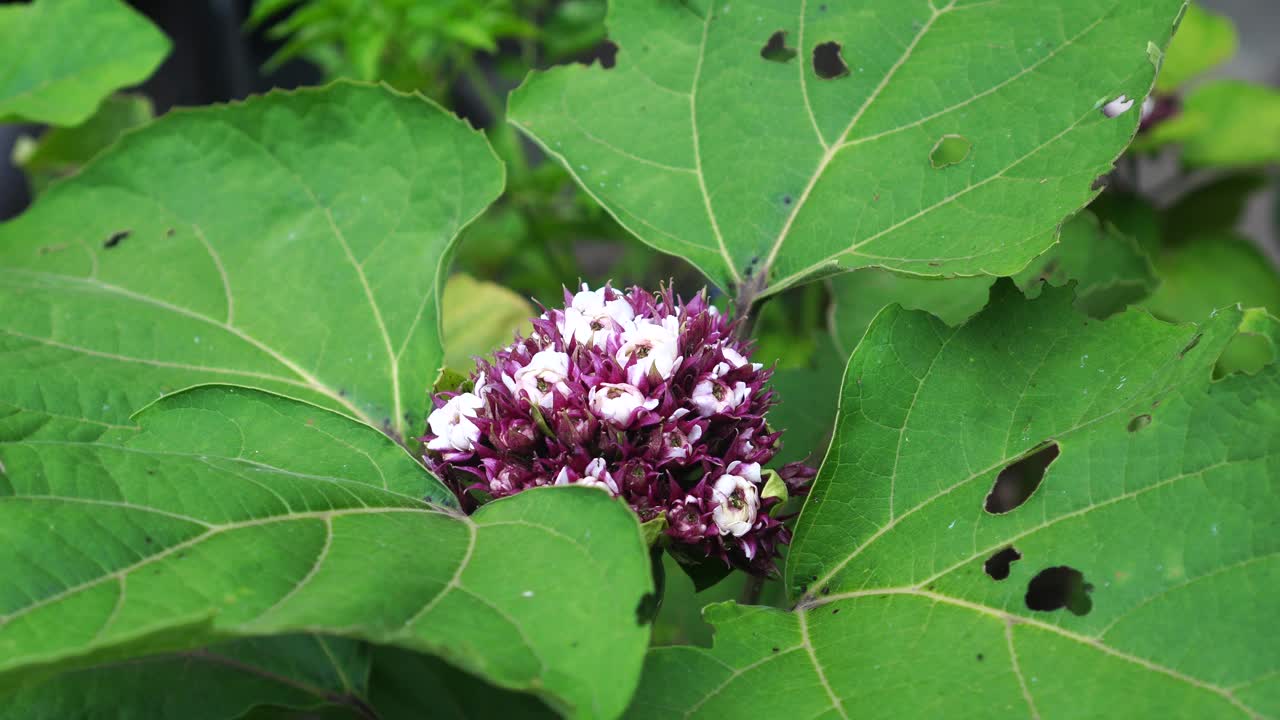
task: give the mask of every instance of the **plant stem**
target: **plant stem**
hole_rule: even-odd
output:
[[[763,590],[765,579],[759,576],[749,575],[740,597],[739,603],[743,605],[754,605],[758,603]]]

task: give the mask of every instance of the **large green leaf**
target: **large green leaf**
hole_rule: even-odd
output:
[[[991,307],[958,330],[925,314],[890,307],[879,315],[848,365],[835,440],[800,519],[787,570],[795,611],[720,605],[706,613],[717,628],[714,648],[652,651],[633,712],[636,716],[763,717],[1254,717],[1280,713],[1280,647],[1273,640],[1274,599],[1280,579],[1280,368],[1210,383],[1210,368],[1239,325],[1275,324],[1258,313],[1225,310],[1198,327],[1167,325],[1135,310],[1098,323],[1075,312],[1067,289],[1047,289],[1038,301],[1023,300],[1009,284],[1000,284]],[[1051,441],[1061,452],[1023,505],[998,515],[984,508],[998,475],[1002,489],[1033,471],[1020,461]]]
[[[181,718],[185,720],[234,720],[259,705],[313,710],[331,706],[362,709],[370,662],[368,648],[362,642],[309,635],[234,640],[207,648],[108,662],[52,676],[30,679],[16,690],[0,696],[0,717],[4,720],[62,720],[93,717],[110,707],[118,717]]]
[[[75,126],[90,117],[103,99],[114,91],[140,82],[150,76],[171,48],[166,37],[122,0],[38,0],[34,3],[0,6],[0,123],[23,121]]]
[[[1112,99],[1145,97],[1184,0],[976,0],[870,0],[854,3],[776,1],[753,3],[613,3],[608,22],[619,48],[615,68],[566,66],[533,76],[511,99],[510,120],[537,141],[630,231],[654,247],[687,258],[722,287],[750,297],[845,269],[879,266],[920,275],[1012,274],[1053,243],[1057,225],[1096,194],[1091,185],[1126,147],[1139,121],[1135,110],[1110,119],[1099,109]],[[833,52],[838,42],[845,73],[824,63]]]
[[[164,393],[200,382],[234,382],[292,395],[342,411],[403,436],[416,431],[427,406],[427,390],[443,361],[438,318],[443,271],[456,234],[501,192],[504,171],[481,135],[425,100],[375,87],[339,83],[326,89],[272,94],[237,104],[171,113],[141,131],[131,133],[71,179],[50,189],[29,212],[0,227],[0,396],[25,407],[110,425],[128,425],[130,413]]]
[[[47,672],[181,649],[232,637],[322,632],[431,652],[500,686],[533,691],[562,712],[578,716],[610,716],[621,712],[632,692],[650,630],[637,622],[636,607],[653,588],[646,551],[635,517],[625,505],[592,488],[547,488],[489,504],[469,518],[446,506],[450,493],[392,440],[373,429],[316,406],[245,388],[207,386],[168,396],[137,415],[141,430],[116,429],[89,443],[49,439],[37,413],[10,408],[0,425],[0,565],[6,572],[0,598],[0,686]]]

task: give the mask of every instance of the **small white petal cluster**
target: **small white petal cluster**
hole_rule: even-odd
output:
[[[660,403],[656,398],[648,398],[635,386],[625,383],[601,383],[589,391],[589,405],[596,416],[619,427],[625,427],[631,423],[639,409],[652,410]]]
[[[667,379],[678,369],[682,360],[679,350],[679,320],[674,316],[666,316],[659,324],[642,318],[621,333],[622,344],[615,357],[618,363],[625,366],[634,359],[634,363],[627,370],[630,383],[637,386],[642,379],[654,374],[660,379]]]
[[[726,469],[726,473],[717,480],[713,487],[713,497],[718,504],[713,511],[713,518],[721,535],[730,535],[740,537],[750,531],[755,522],[760,503],[757,487],[761,480],[759,464],[734,462]]]
[[[521,392],[535,404],[544,407],[550,407],[553,401],[552,392],[557,390],[563,395],[570,393],[565,381],[569,373],[569,356],[565,353],[552,350],[544,350],[534,354],[529,363],[516,371],[513,376],[504,376],[503,381],[512,392]]]
[[[569,468],[562,468],[554,481],[554,485],[563,485],[572,484],[589,487],[595,487],[606,491],[615,496],[619,494],[619,489],[613,477],[606,469],[606,461],[602,458],[595,458],[586,466],[584,475],[576,479],[571,479]]]
[[[559,327],[562,335],[566,340],[571,338],[581,345],[589,344],[602,349],[613,335],[634,326],[635,313],[630,304],[621,297],[610,300],[606,299],[606,289],[602,288],[592,291],[584,284],[581,291],[575,294],[569,306],[565,308]]]
[[[452,451],[471,452],[480,436],[480,430],[472,421],[485,403],[480,397],[472,393],[462,393],[450,399],[441,407],[433,411],[428,418],[428,424],[432,434],[437,436],[427,444],[428,449],[445,452]]]

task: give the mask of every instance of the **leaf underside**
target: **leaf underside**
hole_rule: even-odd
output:
[[[651,651],[632,715],[722,717],[743,713],[805,717],[1248,717],[1280,714],[1280,651],[1272,631],[1275,592],[1280,588],[1280,412],[1280,370],[1273,364],[1254,376],[1236,374],[1210,384],[1211,367],[1239,327],[1276,335],[1276,320],[1256,311],[1220,310],[1200,327],[1167,325],[1134,310],[1098,323],[1072,310],[1070,290],[1048,288],[1038,301],[1022,300],[1008,282],[999,284],[990,307],[961,328],[951,328],[924,313],[889,307],[876,318],[846,370],[835,438],[798,524],[786,575],[795,611],[716,604],[705,612],[717,629],[714,647]],[[999,515],[985,509],[1001,471],[1048,446],[1059,452],[1024,503]]]
[[[90,717],[107,707],[132,713],[131,717],[169,717],[187,720],[228,720],[241,717],[258,705],[307,710],[358,702],[370,673],[369,647],[362,643],[346,639],[309,635],[234,640],[205,648],[108,662],[53,676],[32,679],[16,690],[5,695],[0,710],[0,720],[60,720]]]
[[[809,2],[712,3],[615,3],[610,11],[610,35],[620,48],[614,68],[567,66],[535,75],[511,97],[510,120],[555,157],[632,233],[656,248],[688,258],[720,287],[748,294],[768,293],[839,271],[869,266],[928,276],[1013,274],[1052,243],[1059,223],[1094,197],[1093,180],[1109,171],[1136,131],[1138,112],[1107,118],[1098,108],[1121,95],[1141,99],[1153,85],[1160,49],[1167,45],[1184,0],[1058,0],[890,1],[850,4]],[[961,161],[935,166],[930,154],[948,136],[970,148]],[[778,32],[795,52],[789,59],[766,48]]]
[[[0,604],[0,688],[55,670],[180,650],[228,638],[318,631],[433,653],[500,686],[537,692],[556,708],[578,717],[620,713],[629,698],[648,638],[648,628],[637,623],[635,609],[653,586],[637,522],[626,506],[592,488],[548,488],[487,505],[469,518],[442,504],[449,492],[401,448],[380,432],[318,407],[245,388],[207,386],[168,396],[139,414],[140,430],[116,430],[88,443],[46,438],[30,412],[8,408],[1,425],[0,567],[7,568]],[[597,673],[606,665],[615,673],[604,683]]]

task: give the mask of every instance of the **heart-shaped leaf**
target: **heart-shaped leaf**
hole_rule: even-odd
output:
[[[22,121],[74,126],[88,119],[106,97],[116,90],[144,81],[168,54],[171,45],[163,34],[122,0],[37,0],[32,3],[0,6],[0,123]]]
[[[376,87],[340,83],[327,89],[271,94],[239,104],[175,112],[128,136],[74,178],[50,189],[29,212],[0,227],[0,396],[17,405],[97,425],[128,425],[130,413],[165,393],[203,382],[233,382],[275,391],[337,409],[402,437],[417,432],[428,407],[427,392],[443,361],[439,324],[441,286],[454,239],[502,190],[504,170],[481,134],[428,101]]]
[[[638,716],[926,717],[1256,717],[1278,713],[1280,653],[1272,631],[1275,593],[1280,590],[1280,433],[1280,367],[1210,383],[1210,367],[1239,327],[1268,326],[1274,340],[1277,321],[1257,312],[1220,311],[1200,327],[1167,325],[1134,310],[1098,323],[1074,311],[1069,289],[1047,289],[1039,300],[1026,301],[1006,282],[997,286],[991,307],[959,329],[924,314],[890,306],[873,322],[846,371],[835,438],[797,527],[786,571],[795,611],[719,604],[706,612],[717,628],[715,647],[653,650],[633,713]]]
[[[232,637],[315,632],[341,635],[433,653],[500,686],[535,692],[554,707],[574,716],[610,716],[621,712],[632,693],[650,631],[637,621],[636,608],[653,589],[647,554],[635,517],[626,506],[595,488],[546,488],[488,504],[470,518],[442,505],[450,493],[399,446],[377,431],[322,408],[247,388],[207,386],[168,396],[137,415],[141,430],[116,429],[89,443],[46,438],[38,416],[12,407],[0,415],[0,567],[6,568],[0,604],[0,687],[31,674],[183,649]]]
[[[748,298],[846,269],[875,266],[921,275],[1013,274],[1052,243],[1059,223],[1097,194],[1091,187],[1129,143],[1139,120],[1132,101],[1146,96],[1184,0],[974,0],[877,0],[853,3],[801,2],[612,3],[608,27],[619,48],[614,68],[570,66],[535,75],[511,98],[510,119],[555,157],[630,231],[655,248],[688,258],[720,286]],[[1115,99],[1126,112],[1110,118],[1100,108]]]

